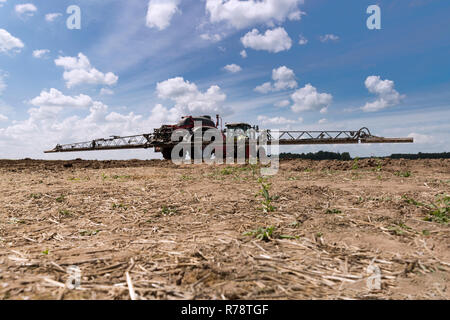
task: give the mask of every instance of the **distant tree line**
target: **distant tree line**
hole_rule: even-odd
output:
[[[450,152],[438,153],[420,153],[416,154],[392,154],[389,158],[396,159],[401,159],[399,158],[408,159],[449,159],[450,157]]]
[[[280,155],[280,159],[297,159],[318,160],[340,160],[342,161],[353,160],[348,152],[340,153],[321,151],[320,151],[316,153],[306,153],[308,154],[302,153],[303,154],[281,153]]]
[[[340,153],[330,152],[324,151],[320,151],[316,153],[304,153],[300,154],[286,153],[280,153],[280,159],[294,159],[317,160],[339,160],[344,161],[353,160],[353,159],[348,152]],[[407,154],[393,154],[387,157],[382,157],[380,158],[403,159],[413,159],[411,160],[420,159],[450,159],[450,152],[445,152],[443,153],[429,153]],[[364,159],[363,157],[359,159]]]

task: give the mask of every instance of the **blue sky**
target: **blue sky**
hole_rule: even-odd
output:
[[[0,158],[31,158],[61,159],[77,157],[105,159],[148,158],[159,156],[147,150],[96,153],[43,155],[42,151],[59,144],[109,136],[150,132],[161,124],[174,122],[182,115],[221,114],[225,121],[245,121],[271,129],[356,129],[367,126],[377,135],[396,137],[416,137],[415,145],[288,147],[281,151],[306,152],[319,150],[348,151],[357,156],[384,155],[396,152],[449,152],[450,114],[450,2],[442,0],[381,1],[283,0],[246,1],[230,0],[130,0],[26,1],[0,0]],[[375,4],[381,8],[381,30],[368,30],[366,7]],[[81,9],[81,30],[68,30],[66,8],[75,4]]]

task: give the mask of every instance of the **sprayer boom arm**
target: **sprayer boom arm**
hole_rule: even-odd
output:
[[[259,132],[267,135],[267,144],[292,145],[336,144],[382,143],[413,143],[413,138],[386,138],[373,136],[367,128],[363,128],[357,131],[270,131],[270,130]],[[44,152],[47,153],[74,152],[109,150],[132,149],[144,149],[156,147],[162,148],[167,147],[173,147],[174,143],[169,141],[158,141],[152,133],[132,136],[122,137],[114,136],[107,139],[99,139],[87,142],[69,144],[65,145],[57,145],[54,149]]]

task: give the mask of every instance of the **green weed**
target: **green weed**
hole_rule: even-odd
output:
[[[244,233],[244,236],[252,236],[259,240],[266,241],[270,241],[272,238],[275,227],[271,226],[269,227],[267,227],[263,228],[263,227]]]
[[[425,218],[426,221],[430,221],[437,222],[442,224],[446,224],[449,222],[450,218],[450,197],[449,195],[445,195],[440,197],[433,203],[429,205],[430,211],[428,215],[429,216]]]
[[[122,203],[118,204],[114,203],[112,205],[112,209],[121,209],[126,210],[128,209],[127,206]]]
[[[359,169],[359,157],[356,157],[353,162],[352,169],[352,170],[356,170]]]
[[[128,175],[113,175],[111,178],[115,180],[122,179],[129,179],[132,177]]]
[[[272,204],[273,201],[277,199],[277,197],[271,197],[269,193],[271,185],[270,183],[265,183],[263,178],[259,178],[258,181],[261,185],[261,189],[259,193],[261,196],[262,194],[263,200],[261,201],[262,207],[262,209],[264,213],[273,212],[275,211],[275,207]]]
[[[434,203],[427,204],[419,202],[404,195],[402,198],[406,202],[415,206],[424,208],[427,212],[427,216],[423,219],[426,221],[435,222],[443,224],[447,224],[450,220],[450,195],[441,195],[437,197]]]
[[[409,171],[398,171],[393,174],[399,177],[404,177],[406,178],[411,177],[411,172]]]
[[[83,230],[79,231],[79,233],[81,236],[93,236],[99,233],[101,231],[99,230]]]
[[[63,209],[65,210],[59,210],[59,215],[62,217],[71,217],[72,215],[70,211]]]
[[[165,216],[169,216],[173,215],[177,213],[177,209],[169,206],[163,206],[161,209],[161,214]]]

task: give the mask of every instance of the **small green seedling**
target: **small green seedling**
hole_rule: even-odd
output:
[[[376,172],[381,172],[382,170],[382,162],[379,160],[377,163],[377,167],[373,170]]]
[[[120,179],[128,179],[132,177],[128,175],[113,175],[112,178],[113,179],[117,180]]]
[[[177,212],[176,208],[175,208],[168,206],[163,206],[161,209],[161,214],[165,216],[170,215],[168,216],[176,214]]]
[[[223,175],[232,175],[233,173],[233,168],[229,167],[230,168],[225,168],[220,171],[220,174]]]
[[[280,234],[279,238],[282,239],[292,240],[295,239],[299,239],[299,236],[282,235],[281,236]]]
[[[441,223],[442,224],[448,224],[450,220],[450,195],[442,195],[438,196],[436,202],[428,204],[418,202],[413,199],[411,199],[404,195],[403,198],[407,203],[412,204],[418,207],[422,207],[429,212],[424,219],[425,221]]]
[[[275,211],[275,207],[271,204],[278,197],[271,197],[269,193],[271,185],[270,183],[264,183],[264,179],[260,178],[259,177],[258,182],[261,183],[261,189],[259,193],[261,196],[262,194],[263,200],[261,201],[262,207],[262,209],[264,213],[273,212]]]
[[[68,217],[72,216],[71,212],[65,209],[63,210],[59,210],[59,212],[60,216],[64,217]]]
[[[81,236],[93,236],[99,233],[101,231],[99,230],[83,230],[79,231],[79,233]]]
[[[10,219],[10,224],[25,224],[25,221],[14,217]]]
[[[244,233],[244,236],[252,236],[259,240],[264,241],[270,241],[272,238],[275,227],[272,226],[264,228],[262,227],[255,230]]]
[[[399,236],[401,236],[405,234],[405,231],[409,231],[413,229],[409,227],[405,224],[401,222],[400,222],[388,227],[389,231],[390,231],[396,235]]]
[[[421,207],[419,206],[424,206],[426,205],[413,199],[408,197],[409,196],[404,195],[403,194],[402,199],[409,204],[416,205],[414,206]]]
[[[121,209],[126,210],[128,209],[127,206],[121,203],[119,204],[113,203],[112,206],[113,209]]]
[[[353,162],[352,169],[352,170],[356,170],[359,169],[359,163],[358,165],[359,161],[359,157],[356,157]]]
[[[403,171],[400,171],[396,172],[393,174],[399,177],[403,177],[406,178],[411,177],[411,173],[410,171],[406,171],[402,172]]]
[[[429,205],[430,211],[429,215],[425,219],[426,221],[430,221],[437,222],[443,224],[447,224],[450,220],[450,197],[449,195],[445,195],[438,198],[435,203],[433,203]]]

